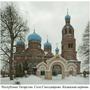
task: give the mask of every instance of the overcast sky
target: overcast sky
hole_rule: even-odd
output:
[[[20,15],[24,17],[25,20],[27,20],[29,29],[30,29],[29,33],[30,35],[33,31],[35,27],[36,33],[38,33],[42,38],[42,47],[43,49],[43,45],[46,41],[47,37],[48,34],[48,39],[52,45],[52,49],[53,53],[56,47],[56,43],[58,43],[58,46],[60,50],[60,54],[61,52],[61,46],[62,32],[61,34],[62,29],[65,24],[65,17],[67,13],[67,7],[69,10],[69,14],[71,17],[71,25],[73,26],[76,40],[76,45],[77,49],[81,42],[82,35],[84,31],[86,26],[89,19],[89,2],[18,2],[16,3],[19,13],[20,11]],[[0,4],[4,7],[4,5],[5,3]],[[28,35],[27,33],[26,37],[26,39]]]
[[[61,46],[62,32],[61,34],[62,29],[65,24],[65,17],[67,13],[67,7],[69,10],[69,14],[71,17],[71,24],[74,28],[76,41],[77,49],[78,47],[81,42],[82,35],[85,28],[89,19],[89,3],[87,2],[18,2],[18,5],[17,3],[20,13],[21,11],[21,16],[22,14],[24,18],[28,20],[28,25],[30,29],[30,33],[32,33],[34,28],[35,28],[37,34],[38,33],[42,38],[42,49],[43,47],[43,42],[44,44],[47,38],[47,34],[48,36],[48,38],[52,45],[53,53],[56,47],[56,43],[58,43],[58,45],[61,52]],[[26,36],[28,36],[27,34]]]

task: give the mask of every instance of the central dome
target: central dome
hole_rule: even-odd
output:
[[[34,31],[33,33],[28,36],[28,41],[37,41],[41,42],[41,37]]]

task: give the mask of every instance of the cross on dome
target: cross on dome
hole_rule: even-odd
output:
[[[35,27],[33,32],[35,33]]]
[[[48,41],[48,34],[47,36],[47,43]]]
[[[67,16],[68,14],[68,7],[67,9]]]

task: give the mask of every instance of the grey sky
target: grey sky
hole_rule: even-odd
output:
[[[35,27],[36,33],[38,33],[42,38],[42,47],[43,49],[43,45],[46,41],[47,37],[48,34],[48,39],[52,45],[52,49],[53,53],[56,47],[56,43],[58,43],[58,46],[60,50],[60,54],[61,52],[61,46],[62,32],[61,34],[62,29],[65,24],[65,16],[67,13],[67,7],[69,10],[69,14],[71,17],[71,24],[74,28],[76,41],[77,49],[79,45],[80,45],[83,32],[86,26],[89,19],[89,2],[17,2],[16,5],[17,5],[19,12],[20,10],[20,15],[24,17],[24,19],[26,19],[28,23],[29,29],[30,27],[30,31],[29,34],[33,32],[33,31]],[[4,8],[4,3],[2,5]],[[27,33],[26,38],[28,35]]]
[[[42,37],[42,48],[43,46],[43,42],[44,44],[47,38],[47,34],[48,36],[48,38],[51,43],[52,43],[53,51],[54,53],[54,49],[56,48],[56,43],[58,43],[58,45],[61,52],[61,46],[62,32],[61,34],[62,29],[65,24],[65,16],[67,13],[67,7],[69,10],[69,14],[71,17],[71,24],[74,28],[77,47],[78,49],[78,47],[81,42],[81,40],[82,34],[84,30],[89,19],[89,3],[87,2],[23,2],[21,3],[22,2],[18,3],[18,7],[20,10],[20,11],[24,18],[26,18],[28,20],[28,24],[30,29],[30,33],[32,33],[34,28],[35,28],[37,33]]]

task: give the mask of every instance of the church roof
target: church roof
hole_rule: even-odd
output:
[[[56,52],[60,50],[59,49],[58,46],[55,50]]]
[[[66,15],[65,18],[66,20],[72,18],[68,15]]]
[[[25,46],[25,42],[24,44],[23,39],[22,41],[21,39],[17,41],[16,44],[18,46]]]
[[[67,15],[65,16],[65,20],[67,20],[71,18],[69,14],[68,13],[68,8],[67,11]]]
[[[34,31],[33,33],[28,36],[28,41],[37,41],[41,42],[41,37]]]
[[[44,48],[51,48],[51,43],[47,40],[48,41],[44,44]]]

